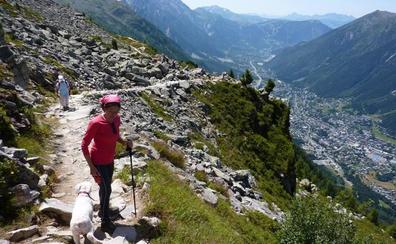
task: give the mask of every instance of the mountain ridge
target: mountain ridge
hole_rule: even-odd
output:
[[[217,64],[208,68],[213,71],[227,71],[231,68],[238,70],[239,73],[247,68],[250,64],[241,62],[247,56],[258,56],[267,57],[272,50],[295,44],[301,41],[306,41],[325,33],[331,29],[325,25],[317,22],[296,22],[290,21],[299,31],[286,27],[286,21],[279,21],[276,25],[272,22],[265,26],[265,22],[255,23],[243,23],[225,18],[223,16],[199,9],[195,11],[190,9],[181,1],[174,0],[167,4],[162,2],[135,0],[125,0],[135,11],[135,12],[155,25],[170,37],[183,48],[198,59],[202,58],[202,63],[215,63]],[[224,62],[220,60],[231,60],[231,62]]]

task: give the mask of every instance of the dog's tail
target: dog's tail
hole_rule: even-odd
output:
[[[89,232],[88,234],[87,232],[87,238],[91,243],[96,244],[103,244],[103,241],[102,241],[98,239],[94,236],[93,232]]]

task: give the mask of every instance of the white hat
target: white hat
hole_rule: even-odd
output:
[[[58,79],[61,80],[65,79],[64,78],[63,75],[58,75]]]

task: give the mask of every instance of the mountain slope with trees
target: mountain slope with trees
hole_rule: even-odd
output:
[[[360,18],[349,24],[328,33],[310,42],[301,44],[282,50],[268,65],[276,74],[279,79],[289,82],[299,86],[308,87],[322,96],[329,97],[346,97],[351,98],[353,102],[352,106],[364,113],[379,114],[383,120],[383,124],[392,135],[396,135],[395,119],[396,95],[396,74],[395,70],[396,60],[396,14],[387,12],[377,11]]]
[[[243,71],[239,65],[243,59],[252,55],[267,58],[272,50],[296,44],[302,41],[307,41],[317,37],[329,31],[329,27],[317,21],[299,21],[271,20],[270,22],[246,23],[231,19],[226,18],[212,11],[207,11],[203,9],[192,10],[180,0],[163,1],[151,0],[125,0],[135,11],[139,15],[155,25],[190,54],[194,58],[207,66],[210,70],[219,71],[225,71],[234,66],[235,66],[239,73]]]

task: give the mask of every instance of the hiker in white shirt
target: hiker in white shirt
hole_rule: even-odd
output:
[[[61,75],[59,75],[58,78],[56,86],[56,90],[58,95],[60,99],[60,103],[63,108],[63,110],[68,110],[69,108],[69,101],[70,89],[70,85],[68,81]]]

